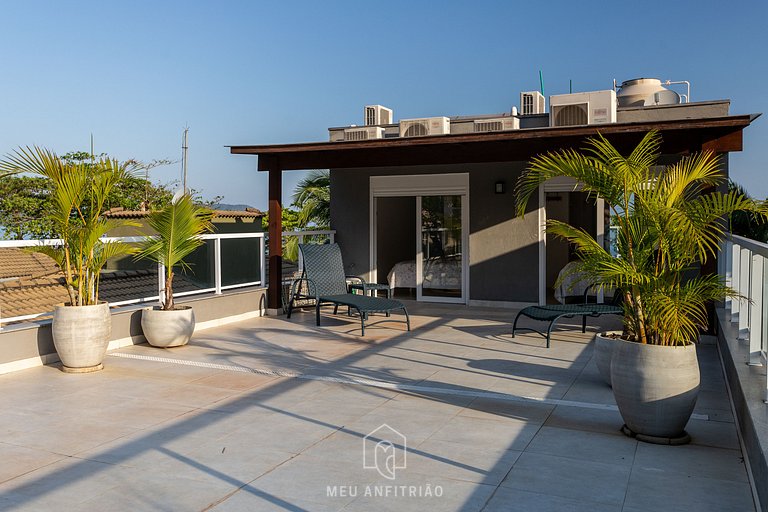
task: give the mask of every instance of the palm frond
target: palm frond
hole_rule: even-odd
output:
[[[305,227],[311,223],[321,227],[326,227],[330,225],[330,174],[328,170],[314,170],[307,176],[298,183],[293,197],[295,206],[299,208],[299,225]]]
[[[600,286],[620,288],[625,296],[625,329],[636,341],[667,345],[692,343],[707,323],[707,303],[732,292],[715,275],[690,276],[720,248],[727,226],[727,218],[737,212],[746,212],[761,220],[768,220],[767,204],[754,201],[735,189],[725,194],[717,190],[724,180],[720,158],[708,152],[690,156],[660,170],[656,165],[661,147],[661,138],[657,132],[648,132],[628,156],[624,156],[602,135],[589,139],[585,151],[564,150],[535,157],[518,180],[516,188],[516,210],[519,216],[523,214],[531,197],[545,181],[559,177],[572,178],[580,184],[583,191],[605,198],[619,224],[616,244],[620,257],[614,258],[586,231],[558,221],[547,221],[547,231],[572,243],[581,262],[581,273]]]
[[[156,233],[155,238],[147,238],[135,255],[135,259],[144,258],[164,265],[166,270],[166,299],[164,306],[170,309],[173,305],[172,283],[173,271],[174,266],[188,267],[184,259],[205,242],[200,236],[213,230],[211,221],[212,211],[195,204],[189,194],[185,194],[175,202],[163,209],[149,214],[148,224]]]

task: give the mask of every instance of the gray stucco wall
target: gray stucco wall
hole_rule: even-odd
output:
[[[529,204],[528,213],[524,218],[515,218],[513,187],[525,165],[524,161],[486,164],[468,164],[445,166],[411,166],[391,168],[331,169],[331,223],[342,250],[347,273],[369,277],[370,268],[369,245],[369,180],[371,176],[469,172],[469,221],[470,285],[469,296],[471,300],[534,302],[538,301],[538,275],[537,214],[538,200],[535,196]],[[506,182],[506,193],[496,195],[493,184],[498,181]],[[415,219],[407,229],[415,230]]]

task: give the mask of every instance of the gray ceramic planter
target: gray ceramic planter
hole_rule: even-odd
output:
[[[181,346],[187,344],[193,334],[195,326],[195,316],[192,308],[188,306],[176,306],[173,310],[165,311],[158,308],[147,308],[142,311],[141,323],[144,335],[150,345],[162,348],[167,348]]]
[[[615,331],[613,332],[599,333],[595,336],[594,359],[600,375],[605,382],[610,386],[612,385],[611,380],[611,362],[615,346],[618,344],[619,339],[611,337],[609,335],[620,335],[622,332]]]
[[[615,347],[611,364],[611,379],[615,398],[620,412],[626,424],[625,433],[636,436],[641,440],[663,444],[682,444],[690,440],[684,429],[693,411],[699,392],[700,376],[696,353],[696,346],[673,347],[643,344],[619,340]]]
[[[71,373],[83,373],[101,370],[108,345],[111,332],[111,317],[108,302],[101,302],[97,305],[85,306],[77,306],[57,305],[54,309],[52,325],[52,334],[55,348],[63,365],[62,370]]]

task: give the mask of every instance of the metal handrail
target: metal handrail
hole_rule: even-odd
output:
[[[224,291],[251,286],[264,286],[266,282],[266,233],[262,232],[254,233],[227,233],[219,234],[215,233],[200,235],[200,240],[214,240],[214,286],[202,289],[175,293],[176,297],[205,294],[209,293],[220,294]],[[221,240],[230,240],[232,239],[259,239],[260,265],[261,274],[259,280],[223,286],[221,278]],[[148,297],[140,297],[111,303],[112,306],[124,306],[149,302],[160,301],[163,295],[165,283],[163,277],[165,268],[158,264],[158,294]],[[0,248],[21,248],[41,246],[59,246],[63,244],[63,239],[45,239],[41,240],[0,240]],[[308,230],[306,231],[291,231],[283,232],[282,236],[297,236],[301,243],[306,236],[328,236],[331,242],[334,242],[336,230]],[[0,330],[4,323],[32,320],[41,317],[51,315],[50,311],[40,313],[4,318],[0,317]],[[102,241],[121,241],[125,243],[139,243],[155,237],[149,236],[103,237]]]
[[[726,284],[736,291],[739,296],[725,300],[725,308],[730,314],[730,321],[738,326],[738,340],[748,344],[747,364],[755,366],[768,365],[768,283],[768,244],[736,235],[728,234],[722,247],[718,263],[718,272],[724,279]],[[764,392],[764,399],[768,404],[768,376],[767,374]]]
[[[737,243],[740,246],[749,250],[766,258],[768,258],[768,243],[764,243],[737,235],[732,234],[728,234],[726,239],[733,243]]]
[[[263,286],[266,280],[265,267],[265,232],[245,233],[210,234],[200,235],[200,240],[214,240],[214,286],[198,290],[175,293],[176,297],[213,293],[219,295],[225,290],[251,286]],[[222,285],[221,276],[221,240],[231,240],[233,239],[259,239],[260,267],[260,280],[227,285]],[[111,303],[112,306],[121,306],[162,300],[165,283],[163,277],[165,269],[163,265],[158,265],[158,294],[148,297],[142,297]],[[20,240],[0,241],[0,248],[22,248],[40,246],[55,246],[64,244],[61,239],[45,239],[43,240]],[[4,318],[0,317],[0,327],[5,323],[29,320],[53,314],[49,311],[35,314]],[[155,236],[132,236],[130,237],[103,237],[102,241],[121,241],[125,243],[140,243]]]

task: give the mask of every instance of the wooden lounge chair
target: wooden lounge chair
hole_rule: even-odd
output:
[[[316,311],[316,323],[320,326],[320,307],[327,304],[334,304],[334,315],[338,312],[338,306],[347,306],[349,312],[354,309],[360,317],[361,325],[361,335],[364,336],[365,324],[369,313],[386,313],[388,317],[392,311],[403,310],[407,327],[410,332],[410,322],[406,308],[401,302],[390,298],[374,297],[366,295],[365,281],[361,277],[345,275],[339,244],[299,244],[303,259],[303,268],[301,277],[292,283],[290,293],[287,316],[290,317],[295,301],[303,299],[314,299]],[[354,280],[363,285],[363,295],[349,293],[348,280]]]
[[[598,317],[605,314],[623,315],[623,309],[621,302],[621,294],[617,291],[610,303],[588,303],[586,299],[590,286],[584,293],[584,303],[578,304],[566,304],[531,306],[522,309],[516,316],[513,325],[512,338],[516,337],[514,332],[522,330],[535,332],[545,337],[547,341],[546,347],[550,348],[551,331],[559,318],[572,318],[576,316],[582,316],[582,333],[586,332],[586,325],[587,317]],[[533,328],[525,327],[517,327],[517,323],[521,315],[536,320],[549,322],[546,333]]]

